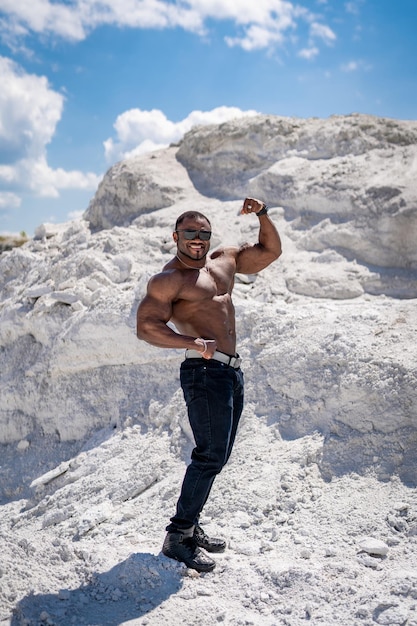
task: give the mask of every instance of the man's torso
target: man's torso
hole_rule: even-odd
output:
[[[202,269],[198,270],[181,269],[182,279],[182,286],[177,298],[172,304],[172,315],[171,319],[180,333],[207,339],[215,339],[217,343],[217,349],[228,354],[236,354],[235,312],[231,296],[234,284],[235,264],[235,257],[220,250],[220,252],[214,252]]]

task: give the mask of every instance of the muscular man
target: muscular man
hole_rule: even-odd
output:
[[[231,297],[235,273],[258,273],[281,255],[280,237],[262,201],[246,197],[241,210],[242,214],[254,213],[258,216],[260,229],[257,243],[217,249],[209,255],[211,228],[209,219],[197,211],[188,211],[178,217],[173,235],[178,252],[165,266],[161,272],[150,279],[145,297],[139,305],[137,315],[137,337],[156,346],[166,348],[182,348],[186,350],[185,359],[181,365],[180,378],[195,443],[190,463],[186,471],[175,514],[170,521],[162,550],[165,555],[177,560],[198,571],[211,571],[216,564],[201,548],[209,552],[222,552],[226,546],[224,540],[207,537],[199,524],[199,516],[208,497],[215,477],[222,469],[230,456],[243,406],[243,374],[240,368],[240,359],[236,351],[235,313]],[[166,324],[173,321],[178,333]]]

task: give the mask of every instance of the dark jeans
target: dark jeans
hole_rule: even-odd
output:
[[[189,528],[198,522],[199,515],[209,495],[215,477],[222,469],[228,460],[233,446],[240,417],[243,409],[244,391],[243,373],[240,369],[236,369],[214,360],[206,360],[198,359],[187,359],[181,364],[180,379],[188,411],[188,415],[196,445],[192,452],[190,464],[187,468],[183,482],[175,516],[171,518],[171,524],[167,527],[167,531],[183,530]]]

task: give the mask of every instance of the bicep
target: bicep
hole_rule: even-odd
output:
[[[264,249],[258,244],[244,244],[238,249],[236,257],[236,272],[246,274],[253,274],[258,272],[265,268],[270,263],[272,259],[267,258]]]

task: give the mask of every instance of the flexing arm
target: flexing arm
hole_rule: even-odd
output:
[[[266,212],[258,218],[260,227],[258,241],[256,244],[246,244],[239,249],[236,260],[237,264],[236,271],[240,273],[257,273],[269,265],[281,255],[282,250],[280,236],[274,224]],[[246,198],[241,212],[242,214],[257,213],[261,210],[264,204],[258,200],[251,198]]]
[[[154,276],[149,281],[146,295],[140,303],[137,312],[137,337],[155,346],[165,348],[190,349],[198,350],[206,358],[210,358],[216,347],[215,342],[209,342],[202,339],[180,334],[171,329],[167,324],[172,315],[172,305],[177,297],[180,286],[178,280],[173,272],[164,272]]]

